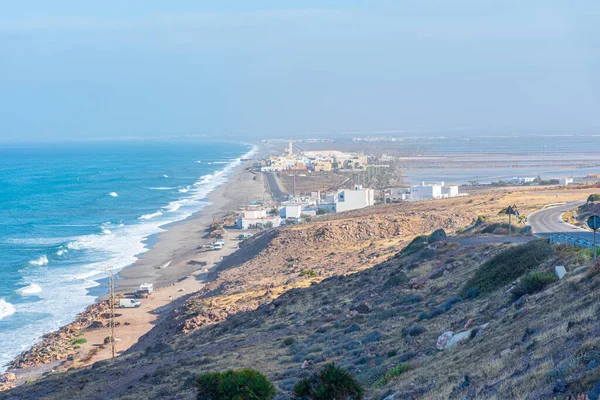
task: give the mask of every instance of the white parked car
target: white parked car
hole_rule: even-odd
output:
[[[121,299],[119,300],[119,304],[120,308],[136,308],[141,306],[141,302],[135,299],[131,299],[127,298],[128,299]]]

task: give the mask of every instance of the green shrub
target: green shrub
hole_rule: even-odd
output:
[[[294,338],[290,337],[286,337],[283,341],[283,343],[285,346],[289,346],[293,344],[294,342]]]
[[[110,344],[112,340],[112,337],[110,336],[106,336],[108,337],[105,337],[103,341],[105,345]]]
[[[539,292],[552,283],[557,279],[554,274],[550,273],[533,272],[526,276],[521,282],[518,286],[513,289],[512,294],[513,298],[516,299],[526,294],[531,294]]]
[[[221,373],[217,372],[203,374],[196,379],[196,386],[198,390],[197,400],[266,400],[272,399],[276,396],[276,391],[273,385],[264,375],[257,371],[250,369],[244,369],[240,370],[229,370]]]
[[[315,271],[313,270],[304,270],[300,272],[301,277],[302,276],[311,276],[313,277],[317,275]]]
[[[467,281],[463,288],[463,294],[469,288],[476,288],[481,294],[491,292],[511,282],[526,273],[532,270],[551,257],[554,253],[554,248],[545,240],[536,240],[514,247],[510,248],[497,255],[490,260],[478,267],[473,277]]]
[[[467,288],[464,294],[464,298],[466,299],[470,299],[475,298],[479,295],[479,292],[477,288]]]
[[[381,387],[386,385],[392,379],[402,374],[410,369],[410,364],[403,362],[394,367],[387,371],[385,375],[377,380],[374,385],[376,387]]]
[[[75,338],[71,339],[71,344],[76,345],[80,345],[86,343],[87,343],[87,339],[86,339],[82,337],[77,337],[79,338]]]
[[[361,384],[346,370],[332,363],[327,365],[316,374],[310,377],[301,380],[297,382],[293,389],[294,399],[303,400],[361,400],[364,396],[364,390]]]

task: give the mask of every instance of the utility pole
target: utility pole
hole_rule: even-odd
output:
[[[114,274],[111,266],[106,271],[109,276],[109,288],[110,322],[110,328],[111,334],[110,338],[111,348],[111,358],[115,357],[115,313],[115,307],[114,284]]]

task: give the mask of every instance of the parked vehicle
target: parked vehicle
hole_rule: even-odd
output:
[[[253,237],[253,234],[251,233],[243,233],[238,235],[238,239],[242,240],[245,239]]]
[[[120,308],[137,308],[141,306],[141,304],[138,300],[134,299],[126,298],[128,299],[121,299],[119,300],[119,304]]]
[[[140,285],[140,291],[146,291],[149,293],[147,294],[152,294],[153,290],[153,284],[151,283],[144,283]]]
[[[214,244],[213,242],[213,250],[221,250],[223,247],[224,246],[220,243],[215,242]]]
[[[136,290],[134,293],[135,297],[138,298],[148,298],[150,293],[149,292],[148,290]]]

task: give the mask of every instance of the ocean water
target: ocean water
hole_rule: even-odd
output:
[[[133,141],[105,142],[93,142],[43,145],[1,146],[0,152],[0,369],[22,351],[34,344],[41,336],[71,321],[74,316],[95,300],[86,290],[97,285],[96,279],[106,278],[105,269],[109,267],[120,269],[133,263],[138,255],[148,249],[147,237],[160,232],[166,224],[182,220],[199,211],[207,204],[206,195],[228,179],[231,170],[254,150],[246,144],[190,141],[169,141],[155,142]]]

